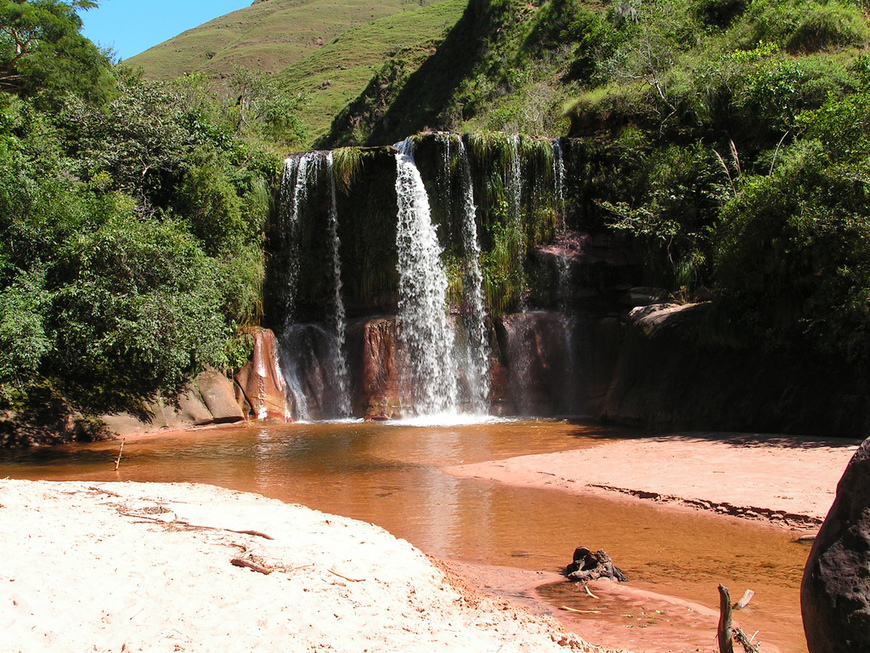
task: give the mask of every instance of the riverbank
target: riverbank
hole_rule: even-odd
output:
[[[249,494],[204,485],[20,481],[1,480],[0,489],[0,629],[3,633],[2,651],[345,651],[602,651],[565,632],[552,619],[532,615],[504,600],[482,596],[467,586],[457,586],[420,551],[376,526]]]
[[[824,519],[835,495],[837,483],[860,441],[775,435],[691,433],[655,436],[602,443],[587,449],[516,457],[476,464],[459,465],[442,468],[454,476],[582,495],[594,495],[610,500],[654,506],[663,511],[697,512],[708,520],[752,521],[750,528],[772,527],[794,539],[813,536]],[[464,567],[461,572],[481,587],[498,595],[543,600],[553,607],[549,614],[590,641],[657,653],[673,651],[717,651],[715,635],[718,619],[715,585],[711,585],[708,606],[641,588],[604,581],[588,584],[594,597],[563,582],[532,590],[527,586],[535,581],[534,574],[503,583],[500,570]],[[784,611],[780,624],[770,613],[771,595],[764,591],[746,613],[734,613],[738,622],[745,621],[751,631],[762,628],[763,650],[805,652],[796,592],[774,610]],[[751,582],[730,587],[737,600],[745,588],[761,589]]]
[[[80,466],[61,454],[62,466],[42,458],[32,478],[46,478],[62,468],[65,477],[105,491],[90,490],[68,511],[65,499],[51,498],[48,483],[26,491],[25,518],[10,510],[14,500],[0,497],[0,553],[18,566],[52,564],[51,572],[42,571],[37,588],[94,584],[104,592],[111,590],[120,567],[155,558],[115,535],[104,536],[116,526],[92,527],[79,548],[76,576],[68,580],[65,532],[36,547],[19,546],[22,532],[38,540],[57,531],[57,524],[77,515],[80,504],[122,504],[118,488],[169,488],[141,509],[129,510],[126,518],[152,530],[188,528],[187,524],[227,527],[223,517],[233,515],[232,503],[208,493],[195,500],[218,506],[201,521],[181,507],[194,503],[175,494],[190,485],[116,484],[112,480],[185,481],[215,482],[317,507],[327,513],[344,512],[368,521],[377,521],[429,552],[444,556],[444,546],[411,523],[385,518],[391,514],[425,515],[422,528],[452,533],[456,522],[426,511],[431,501],[464,495],[469,511],[457,513],[472,545],[452,549],[461,560],[435,561],[436,568],[455,572],[449,582],[467,602],[479,589],[496,597],[486,603],[497,608],[507,600],[549,620],[556,619],[589,642],[650,653],[715,651],[717,582],[725,582],[736,596],[749,587],[757,592],[748,612],[738,616],[750,633],[759,630],[767,652],[807,653],[802,638],[796,587],[807,546],[794,543],[799,535],[812,532],[811,521],[789,526],[793,517],[765,517],[765,510],[820,520],[857,442],[775,437],[691,434],[612,440],[613,434],[576,428],[566,423],[528,423],[517,429],[499,424],[451,431],[446,450],[444,433],[357,425],[341,427],[377,436],[364,441],[380,448],[347,448],[346,467],[328,471],[288,465],[284,447],[293,440],[331,453],[332,427],[283,425],[276,431],[244,430],[235,435],[217,427],[161,438],[128,438],[120,473],[111,473],[119,443],[76,447],[85,464]],[[356,598],[353,593],[362,585],[338,563],[323,571],[324,561],[348,561],[349,570],[372,552],[357,539],[325,548],[319,559],[317,538],[333,541],[336,531],[303,527],[312,552],[308,558],[283,563],[295,568],[321,567],[313,581],[318,588],[323,576],[351,594],[336,598],[320,588],[326,602],[351,600],[365,606],[391,606],[388,600]],[[629,569],[632,583],[590,585],[594,597],[563,581],[556,570],[579,543],[604,548]],[[287,504],[260,498],[254,504],[264,511],[243,505],[232,530],[256,530],[273,535],[272,522],[284,523]],[[176,579],[204,567],[208,572],[192,583],[224,582],[230,558],[222,552],[214,564],[207,561],[185,562],[186,550],[159,545],[157,558],[182,558]],[[444,474],[407,475],[431,459],[441,469],[464,460],[496,461],[458,468],[472,479],[459,486]],[[56,605],[64,602],[73,607],[62,612],[75,616],[81,593],[66,589],[40,613],[54,616]],[[237,458],[238,451],[258,451],[257,478],[249,480]],[[352,471],[375,464],[391,471],[360,483]],[[730,505],[756,508],[754,522],[715,512],[731,510]],[[237,544],[277,546],[257,536],[231,533]],[[570,517],[576,499],[568,494],[598,494],[583,501],[583,513]],[[175,594],[174,586],[151,576],[139,586],[170,587],[164,594]],[[269,605],[262,608],[268,627],[259,636],[268,637],[276,617]],[[486,469],[499,473],[498,483],[472,480]],[[81,492],[81,484],[58,484],[55,493]],[[363,637],[361,650],[392,650]],[[555,493],[518,492],[511,486],[556,489]],[[328,491],[303,491],[307,479],[313,478]],[[228,451],[235,457],[231,477],[221,461]],[[518,534],[514,540],[489,539],[491,532]],[[160,463],[163,451],[173,451],[171,469]],[[207,590],[208,605],[228,603]],[[285,485],[288,474],[300,481],[291,493]],[[386,614],[389,620],[405,617],[399,607]],[[139,589],[110,602],[124,605]],[[100,595],[84,593],[85,602],[100,603]],[[488,530],[468,530],[482,520],[489,522]],[[358,523],[314,513],[333,523]],[[390,561],[394,549],[387,546],[380,555]],[[527,456],[534,449],[561,453]],[[485,454],[475,448],[491,437]],[[353,622],[334,622],[336,628],[354,627]],[[360,511],[355,501],[378,507]],[[548,434],[556,426],[570,436]],[[95,563],[94,553],[114,563]],[[172,614],[171,603],[156,619]],[[566,451],[573,443],[583,447],[575,453]],[[474,448],[460,446],[462,438],[474,443]],[[267,557],[261,550],[251,549],[253,557]],[[149,591],[147,601],[164,601]],[[516,553],[519,569],[508,566]],[[0,569],[0,592],[7,589]],[[61,626],[75,632],[78,622]],[[766,542],[760,550],[754,532]],[[552,591],[536,586],[553,582]],[[730,565],[739,556],[739,571]],[[188,636],[203,636],[207,628]]]
[[[759,521],[813,534],[822,523],[834,499],[837,484],[848,462],[860,444],[860,440],[776,435],[741,434],[687,433],[657,436],[603,443],[591,449],[514,457],[504,460],[446,467],[445,471],[457,477],[485,479],[516,486],[558,490],[575,494],[598,494],[617,500],[652,501],[669,508],[693,509]]]

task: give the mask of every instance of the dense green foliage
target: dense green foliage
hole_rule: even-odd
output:
[[[93,3],[36,0],[0,4],[0,59],[8,81],[0,95],[0,362],[0,403],[21,408],[48,388],[61,393],[86,414],[129,407],[158,391],[171,391],[207,364],[220,367],[239,365],[247,355],[242,328],[260,318],[263,269],[262,236],[271,207],[271,190],[283,161],[266,141],[279,145],[296,139],[293,106],[281,105],[274,90],[255,75],[239,74],[246,115],[236,106],[210,98],[196,77],[170,84],[152,83],[116,67],[78,32],[81,22],[75,12]],[[22,39],[23,24],[28,29],[27,57],[10,57]]]
[[[862,53],[870,37],[870,27],[862,6],[847,1],[757,0],[742,2],[660,0],[636,5],[616,5],[598,15],[591,53],[583,47],[573,53],[589,87],[570,109],[573,133],[604,141],[608,173],[587,192],[586,200],[606,226],[631,234],[646,265],[648,280],[690,294],[693,288],[705,284],[718,290],[715,319],[727,324],[730,342],[764,342],[768,347],[820,352],[853,362],[865,361],[870,353],[868,301],[870,297],[867,185],[867,57]],[[587,23],[589,10],[575,2],[574,16]]]
[[[105,55],[91,42],[79,33],[82,23],[76,11],[97,6],[90,0],[75,0],[70,3],[42,0],[27,2],[20,0],[1,0],[0,5],[0,88],[11,89],[18,93],[30,96],[39,95],[51,97],[73,92],[91,101],[103,100],[110,87]]]

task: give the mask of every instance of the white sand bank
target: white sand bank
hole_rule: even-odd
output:
[[[203,485],[58,483],[0,480],[0,652],[173,651],[348,651],[421,651],[530,652],[598,650],[573,635],[565,635],[554,621],[529,614],[505,602],[456,589],[420,551],[376,526],[260,497]],[[230,564],[237,557],[271,570],[268,575]],[[254,530],[273,538],[237,532]]]

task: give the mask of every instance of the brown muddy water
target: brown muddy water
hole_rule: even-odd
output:
[[[430,554],[449,559],[534,570],[558,571],[569,561],[575,546],[604,549],[637,587],[718,608],[717,584],[724,583],[737,598],[749,587],[756,592],[749,611],[740,615],[745,629],[787,653],[806,653],[799,611],[799,585],[808,548],[787,531],[699,513],[660,509],[656,506],[535,489],[509,487],[485,481],[455,478],[439,470],[445,466],[502,459],[513,456],[594,447],[607,441],[639,436],[594,425],[551,421],[506,421],[454,426],[415,426],[399,423],[312,423],[213,429],[127,440],[118,472],[113,471],[119,443],[111,442],[4,453],[0,459],[0,478],[109,481],[198,482],[252,492],[377,524]],[[586,607],[583,598],[567,584],[541,590],[552,604]],[[623,613],[618,603],[595,606],[626,627],[651,626]]]

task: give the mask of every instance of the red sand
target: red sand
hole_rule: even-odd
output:
[[[837,483],[860,440],[790,436],[717,434],[679,434],[605,443],[592,449],[516,457],[505,460],[448,467],[445,471],[457,476],[487,479],[518,486],[556,489],[576,494],[593,493],[634,500],[652,500],[677,507],[683,506],[769,522],[781,526],[814,530],[821,524],[833,500]]]

